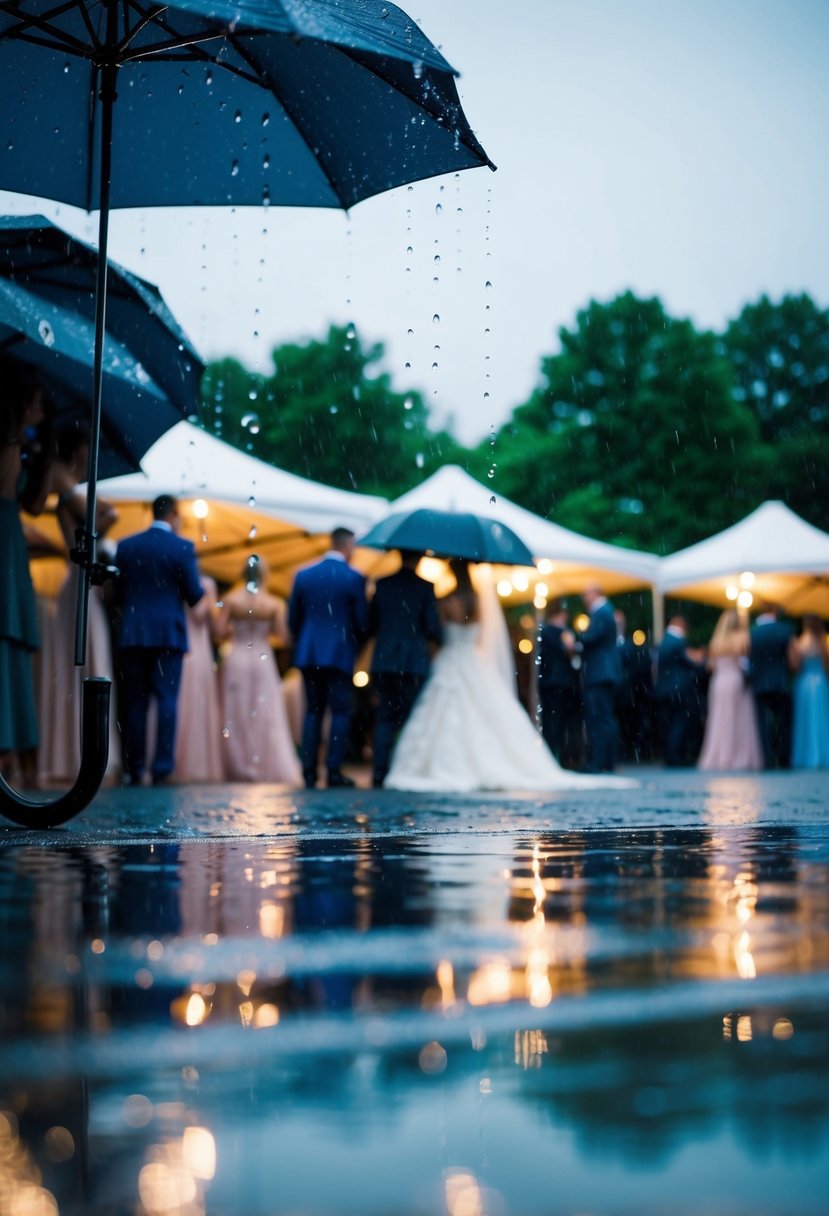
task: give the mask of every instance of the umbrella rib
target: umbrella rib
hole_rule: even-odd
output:
[[[4,36],[66,51],[72,51],[87,59],[95,54],[101,45],[96,32],[89,21],[84,4],[78,6],[75,0],[60,5],[41,16],[35,14],[25,17],[21,17],[15,4],[0,0],[0,11],[17,19],[17,23],[6,30]],[[52,20],[79,6],[93,44],[91,49],[78,39],[53,25]],[[54,43],[24,33],[29,28],[37,29],[55,39]]]

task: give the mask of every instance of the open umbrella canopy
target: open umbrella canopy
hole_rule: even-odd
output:
[[[112,109],[110,206],[267,204],[342,208],[406,182],[490,163],[460,108],[453,69],[411,18],[392,4],[366,0],[179,0],[161,6],[93,0],[0,0],[0,78],[3,82],[4,144],[0,158],[0,187],[61,200],[91,211],[102,205],[99,175],[102,131],[109,100],[102,85],[108,70],[117,93]]]
[[[94,343],[94,324],[79,313],[60,306],[0,277],[0,354],[13,357],[33,367],[45,388],[57,425],[88,416]],[[181,412],[175,408],[141,363],[126,346],[108,334],[103,349],[104,403],[102,420],[101,467],[111,475],[138,469],[141,456],[162,432],[181,418]]]
[[[203,363],[155,285],[109,261],[106,333],[128,348],[176,409],[178,418],[197,412]],[[98,251],[40,215],[27,216],[0,216],[0,276],[63,308],[72,310],[94,325]],[[83,387],[88,413],[91,396],[91,370]],[[102,469],[103,477],[116,470]]]
[[[358,541],[360,546],[385,550],[395,549],[419,551],[433,557],[450,558],[454,557],[476,562],[506,565],[534,566],[533,555],[521,539],[506,525],[495,519],[470,513],[418,508],[411,512],[395,513],[378,523]]]
[[[659,586],[664,594],[726,607],[736,604],[746,609],[763,600],[778,604],[791,614],[816,613],[829,619],[829,534],[809,524],[780,501],[768,501],[736,524],[696,544],[662,559],[659,571]]]

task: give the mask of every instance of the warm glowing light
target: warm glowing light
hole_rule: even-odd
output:
[[[90,947],[92,953],[99,955],[104,953],[106,948],[103,940],[99,938],[91,940]]]
[[[640,629],[636,629],[632,635],[632,642],[638,647],[644,646],[647,639],[646,633]]]
[[[547,584],[543,582],[537,582],[534,589],[535,596],[538,598],[547,598],[549,595],[549,588]]]
[[[528,960],[526,970],[527,994],[530,1005],[536,1008],[543,1008],[550,1004],[553,994],[548,975],[549,956],[547,951],[541,948],[531,950]]]
[[[198,519],[205,519],[209,512],[209,506],[207,501],[201,497],[193,501],[192,507],[193,515]]]
[[[150,1163],[141,1168],[138,1179],[139,1197],[145,1209],[151,1213],[177,1212],[195,1200],[197,1193],[195,1181],[191,1173],[183,1168],[174,1168],[161,1161]]]
[[[240,1019],[244,1028],[248,1028],[252,1024],[254,1013],[254,1007],[252,1002],[248,1001],[243,1001],[239,1006]]]
[[[204,1022],[209,1012],[209,1007],[200,993],[192,993],[187,1003],[184,1021],[189,1026],[196,1026]]]
[[[523,571],[516,571],[511,576],[513,585],[517,591],[522,592],[527,591],[529,584],[529,576]]]
[[[272,1027],[278,1025],[280,1017],[278,1006],[269,1003],[265,1003],[258,1007],[254,1015],[253,1024],[255,1028],[263,1028]]]
[[[577,616],[574,621],[574,628],[579,632],[584,632],[589,628],[590,620],[587,614],[582,613]]]
[[[742,1015],[738,1018],[737,1025],[737,1039],[741,1042],[752,1041],[752,1024],[750,1015]]]
[[[745,590],[739,592],[737,599],[737,607],[745,610],[750,609],[754,601],[753,594],[749,591]]]
[[[541,1055],[548,1053],[548,1045],[542,1030],[530,1030],[528,1031],[516,1031],[514,1037],[514,1043],[515,1063],[524,1069],[537,1068],[541,1067]]]
[[[739,585],[741,589],[748,590],[754,586],[756,579],[754,572],[746,571],[740,574],[739,579]]]
[[[756,978],[756,967],[754,959],[749,949],[750,940],[748,932],[743,931],[736,940],[734,944],[734,957],[738,973],[741,978],[748,979]]]
[[[523,638],[519,640],[518,647],[519,651],[523,654],[530,654],[533,650],[533,643],[531,639],[527,638]]]
[[[496,590],[500,597],[505,598],[511,594],[513,590],[513,585],[511,581],[505,578],[498,581]]]
[[[477,969],[470,977],[467,993],[467,1000],[472,1005],[486,1005],[506,1002],[512,997],[512,972],[508,959],[496,959]]]
[[[778,1040],[788,1040],[794,1035],[794,1028],[792,1022],[787,1018],[779,1018],[774,1023],[772,1031],[773,1037]]]
[[[554,568],[554,563],[548,559],[540,559],[536,564],[536,568],[539,574],[547,576],[552,573]]]
[[[447,1171],[445,1179],[445,1202],[449,1216],[484,1216],[483,1196],[476,1179],[472,1174],[458,1170]]]
[[[369,683],[369,673],[363,670],[357,670],[353,676],[353,683],[356,688],[365,688]]]
[[[264,902],[259,908],[259,922],[260,932],[263,937],[271,939],[279,938],[284,934],[285,911],[283,906],[272,902]]]
[[[449,960],[441,960],[438,965],[436,976],[441,995],[441,1004],[444,1009],[452,1007],[456,1002],[454,987],[454,970],[452,964]]]
[[[739,593],[738,587],[732,584],[726,585],[725,595],[728,600],[733,602],[737,600]]]
[[[533,601],[534,607],[538,610],[543,610],[546,606],[547,602],[546,598],[542,596],[536,595]]]
[[[184,1165],[196,1179],[211,1180],[215,1176],[216,1156],[215,1138],[207,1128],[196,1126],[185,1127],[182,1137],[182,1156]]]
[[[141,1128],[147,1126],[153,1117],[153,1105],[145,1095],[139,1094],[133,1094],[126,1097],[122,1104],[121,1111],[122,1119],[127,1126],[134,1128]]]
[[[164,947],[163,943],[157,940],[152,940],[147,947],[147,957],[152,961],[157,961],[161,959],[164,953]]]
[[[417,571],[420,576],[433,583],[438,583],[445,570],[445,564],[441,561],[437,559],[428,557],[423,557],[418,564]]]

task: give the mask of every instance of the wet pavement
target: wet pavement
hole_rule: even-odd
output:
[[[532,796],[437,797],[356,790],[298,792],[244,786],[107,791],[65,828],[42,833],[0,828],[0,1210],[70,1214],[166,1214],[512,1216],[536,1213],[823,1213],[829,1183],[829,773],[734,777],[641,769],[637,790]]]

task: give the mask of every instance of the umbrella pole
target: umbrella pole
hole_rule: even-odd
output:
[[[97,556],[97,533],[95,528],[102,404],[103,356],[106,332],[107,258],[110,198],[112,134],[116,71],[114,56],[108,56],[101,69],[100,99],[102,104],[101,123],[99,220],[92,403],[87,479],[86,511],[84,525],[76,534],[77,546],[71,556],[80,566],[76,618],[74,663],[82,667],[86,660],[89,592]],[[110,0],[107,6],[106,50],[114,50],[117,31],[117,5]]]

